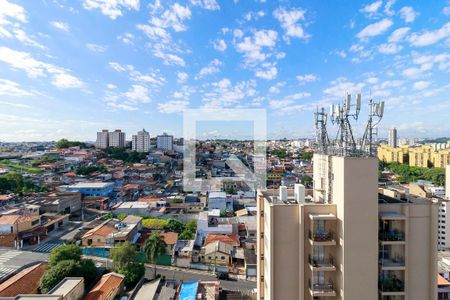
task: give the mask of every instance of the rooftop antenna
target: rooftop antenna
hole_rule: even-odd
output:
[[[385,101],[378,102],[374,102],[371,98],[369,101],[369,112],[368,119],[366,127],[361,144],[361,150],[364,150],[368,152],[369,156],[373,156],[376,151],[374,143],[374,136],[376,136],[378,127],[377,126],[380,122],[384,115],[384,111]]]
[[[356,151],[356,143],[353,134],[350,119],[358,120],[359,115],[361,107],[361,94],[356,95],[355,103],[352,105],[352,98],[350,94],[346,94],[342,105],[332,106],[331,112],[331,116],[332,124],[336,124],[338,127],[334,143],[341,155],[346,156]]]
[[[328,134],[326,129],[327,121],[327,115],[324,108],[319,109],[318,107],[314,115],[316,134],[316,141],[318,144],[319,148],[319,152],[324,153],[326,153],[329,142]]]

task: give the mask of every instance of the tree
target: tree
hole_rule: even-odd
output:
[[[111,249],[110,257],[113,261],[114,269],[119,272],[122,270],[135,260],[136,251],[134,245],[132,245],[129,241],[125,241],[125,242],[118,246]]]
[[[66,244],[55,249],[50,253],[49,260],[49,264],[50,266],[54,266],[58,264],[60,262],[65,260],[69,260],[80,261],[81,259],[82,252],[80,247],[74,244]]]
[[[144,275],[145,271],[145,266],[141,263],[134,262],[132,263],[131,263],[119,272],[121,274],[125,276],[125,284],[131,286],[131,285],[135,285]]]
[[[301,176],[300,180],[303,185],[307,188],[312,188],[313,183],[313,179],[309,176],[308,175],[305,175]]]
[[[301,156],[302,159],[305,160],[311,160],[313,157],[313,152],[309,151],[307,152],[303,152]]]
[[[159,256],[166,254],[167,249],[165,243],[163,239],[159,234],[155,233],[150,238],[146,240],[143,246],[143,251],[150,262],[154,264],[154,278],[156,278],[156,261]]]
[[[185,229],[178,237],[179,240],[193,240],[195,237],[194,233],[190,231]]]
[[[184,224],[178,220],[171,218],[172,219],[168,219],[167,223],[164,227],[165,230],[171,231],[175,232],[180,233],[182,232],[184,228]]]
[[[50,267],[44,274],[40,282],[40,289],[41,293],[47,293],[66,277],[79,277],[83,275],[82,269],[80,263],[76,261],[72,260],[64,260],[66,261],[61,261],[54,266]]]
[[[94,262],[92,260],[88,259],[84,260],[82,260],[80,264],[82,271],[82,275],[84,278],[86,283],[90,283],[94,281],[97,277],[97,269]]]
[[[70,141],[66,139],[61,139],[56,143],[56,147],[57,149],[66,148],[79,146],[81,148],[87,148],[88,146],[86,143],[77,141]]]

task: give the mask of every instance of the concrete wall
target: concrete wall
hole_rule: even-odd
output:
[[[343,272],[338,284],[340,288],[340,293],[343,299],[355,299],[376,300],[378,296],[378,195],[377,183],[378,169],[378,162],[376,158],[351,157],[332,157],[332,200],[337,206],[337,228],[339,239],[337,249],[337,258],[338,268]]]

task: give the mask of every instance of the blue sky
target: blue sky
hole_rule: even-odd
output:
[[[387,101],[387,109],[379,134],[385,136],[387,127],[398,126],[400,137],[450,136],[450,75],[450,1],[326,1],[200,0],[178,1],[100,0],[38,0],[34,1],[0,0],[0,141],[56,140],[63,137],[84,140],[95,140],[95,132],[103,128],[125,130],[128,139],[139,129],[146,128],[153,136],[164,131],[180,136],[182,132],[182,110],[188,108],[267,108],[269,138],[313,137],[313,112],[316,107],[339,101],[347,93],[362,92],[364,101],[370,98]],[[252,131],[241,129],[242,124],[228,125],[211,130],[211,136],[247,133]],[[364,123],[360,120],[356,126],[358,131]]]

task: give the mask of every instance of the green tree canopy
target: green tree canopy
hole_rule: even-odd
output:
[[[66,139],[62,138],[64,139],[60,139],[56,144],[56,147],[57,149],[73,147],[79,146],[81,148],[86,148],[88,147],[86,143],[77,141],[70,141]]]
[[[110,257],[113,261],[114,269],[119,272],[124,269],[131,263],[135,261],[136,250],[134,245],[132,245],[129,241],[125,241],[124,243],[111,249]]]
[[[80,261],[81,259],[82,252],[80,247],[74,244],[66,244],[55,249],[50,253],[49,260],[49,264],[50,266],[54,266],[58,264],[60,262],[66,260],[71,260]]]
[[[144,264],[135,262],[134,262],[132,263],[131,263],[127,266],[119,271],[119,273],[125,276],[125,283],[127,286],[131,286],[136,284],[142,277],[145,273],[145,268]]]
[[[167,223],[164,227],[165,230],[171,231],[175,232],[180,233],[182,232],[184,228],[184,224],[180,221],[176,219],[170,218],[172,219],[168,219]]]
[[[81,266],[79,262],[72,260],[64,260],[66,261],[61,261],[57,264],[46,271],[41,279],[40,283],[40,287],[41,293],[47,293],[52,289],[62,280],[66,277],[81,277],[83,274]]]
[[[156,277],[156,261],[159,256],[166,254],[167,249],[165,243],[163,239],[159,234],[155,233],[149,238],[145,241],[143,247],[143,251],[150,262],[154,264],[154,277]]]

